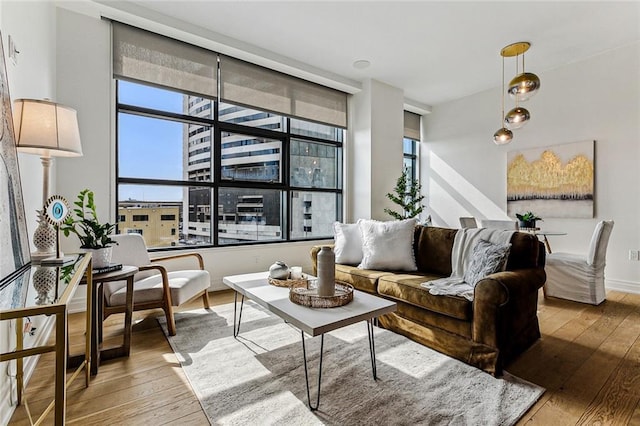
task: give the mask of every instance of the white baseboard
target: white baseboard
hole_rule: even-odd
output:
[[[640,294],[640,282],[629,281],[625,280],[609,279],[605,279],[605,285],[607,290],[613,290],[627,293]]]
[[[17,394],[17,381],[12,376],[10,387],[10,392],[5,393],[0,399],[0,407],[9,407],[9,410],[0,410],[1,414],[0,419],[0,424],[4,425],[8,424],[16,408],[15,401],[15,397]],[[44,346],[48,340],[55,324],[55,315],[47,318],[38,333],[33,346]],[[40,355],[35,355],[24,359],[23,369],[25,389],[37,365]],[[15,360],[8,363],[2,363],[2,370],[4,373],[10,364],[14,366],[15,371]]]

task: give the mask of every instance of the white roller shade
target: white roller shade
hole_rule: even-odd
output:
[[[284,115],[331,125],[338,127],[347,128],[347,94],[342,92],[240,60],[220,55],[221,100],[228,102],[248,106]]]
[[[214,98],[217,94],[217,53],[173,39],[113,21],[113,73],[115,78],[124,78],[147,82],[189,93],[205,95]]]

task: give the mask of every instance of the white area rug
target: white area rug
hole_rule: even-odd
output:
[[[413,425],[418,424],[439,425],[507,425],[515,423],[543,393],[544,389],[507,373],[500,379],[441,354],[387,330],[375,328],[378,380],[374,381],[372,375],[366,324],[362,322],[325,335],[320,408],[314,412],[308,410],[300,332],[249,300],[244,306],[239,339],[233,337],[233,304],[217,306],[208,311],[203,309],[176,314],[177,336],[168,338],[208,417],[213,424],[253,425]],[[306,339],[312,399],[315,403],[320,337]],[[163,317],[158,319],[166,334],[166,325]]]

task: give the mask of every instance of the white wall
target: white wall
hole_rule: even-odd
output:
[[[437,225],[457,227],[459,216],[469,215],[484,218],[502,218],[506,216],[506,156],[509,151],[596,139],[595,168],[595,217],[591,219],[559,219],[547,218],[540,224],[544,229],[567,231],[567,236],[550,237],[553,251],[586,253],[595,224],[602,219],[614,219],[615,225],[609,244],[605,274],[608,288],[640,292],[640,262],[628,260],[628,251],[640,249],[640,110],[640,44],[631,45],[547,72],[537,72],[542,82],[541,91],[525,105],[533,115],[529,124],[514,133],[514,140],[507,146],[495,146],[491,136],[500,126],[500,88],[494,89],[435,107],[430,115],[425,116],[423,132],[421,180],[429,198],[429,211]],[[534,64],[530,64],[531,70],[535,73]]]
[[[390,218],[384,211],[385,207],[394,208],[393,204],[386,198],[386,194],[392,191],[396,181],[402,171],[403,163],[403,147],[402,143],[404,127],[404,98],[402,90],[375,80],[368,79],[364,82],[362,92],[352,95],[350,102],[351,112],[349,127],[347,165],[349,183],[348,188],[348,207],[349,216],[344,220],[351,222],[360,218],[370,218],[380,220],[389,220]]]
[[[13,100],[20,98],[33,98],[37,99],[48,98],[55,100],[55,35],[54,4],[49,2],[24,2],[2,1],[0,5],[0,20],[10,94]],[[35,211],[42,207],[42,167],[37,156],[25,154],[18,154],[24,203],[26,212],[28,230],[30,237],[37,225]],[[15,375],[15,361],[0,363],[0,424],[6,424],[13,411],[11,400],[15,401],[15,380],[9,378],[7,374]],[[12,321],[1,321],[0,326],[0,352],[12,350],[15,346],[15,331]],[[38,332],[35,337],[25,336],[25,345],[32,346],[41,342],[48,334],[43,332],[52,323],[45,317],[32,317]],[[16,65],[8,57],[8,38],[10,34],[19,51]],[[29,357],[25,365],[25,371],[29,372],[34,366],[36,357]],[[52,189],[55,184],[55,177],[52,177]]]

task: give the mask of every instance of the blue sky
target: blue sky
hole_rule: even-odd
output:
[[[175,179],[183,179],[182,147],[183,124],[128,114],[119,114],[119,152],[119,176],[126,177]],[[122,103],[179,113],[183,113],[183,94],[120,81],[119,86],[119,101]],[[139,185],[119,185],[119,200],[135,199],[149,201],[173,201],[182,200],[182,187],[163,187]]]

